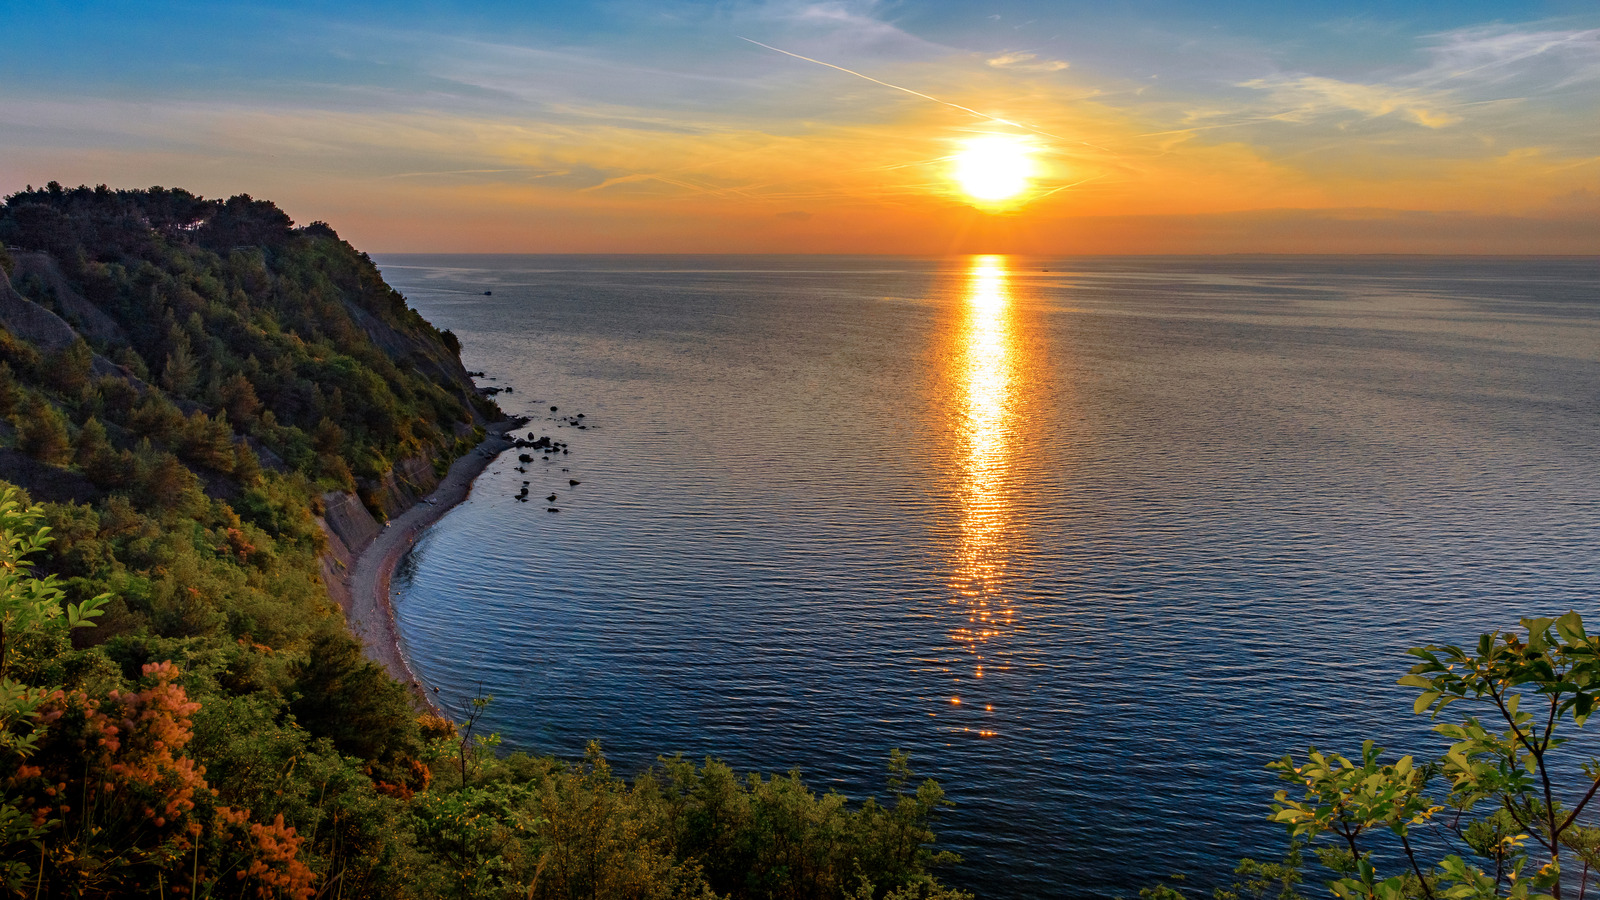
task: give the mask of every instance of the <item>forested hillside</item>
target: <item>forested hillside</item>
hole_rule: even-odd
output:
[[[362,255],[321,222],[298,228],[273,204],[244,196],[210,201],[181,190],[64,189],[55,184],[9,196],[0,217],[0,480],[11,483],[0,503],[0,881],[18,896],[655,897],[721,894],[740,897],[947,896],[926,870],[935,861],[928,824],[943,801],[936,784],[913,785],[904,758],[891,761],[889,805],[815,796],[795,778],[739,778],[722,766],[673,762],[628,784],[612,775],[597,750],[581,763],[495,753],[494,741],[417,711],[405,689],[362,656],[323,580],[327,539],[318,521],[325,498],[351,492],[379,520],[402,511],[499,416],[461,367],[458,342],[422,319]]]

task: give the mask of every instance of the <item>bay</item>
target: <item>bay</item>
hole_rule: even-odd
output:
[[[641,770],[662,753],[719,757],[745,771],[801,770],[814,787],[880,793],[889,748],[901,748],[956,801],[938,831],[967,861],[949,878],[988,897],[1111,897],[1175,872],[1203,891],[1224,879],[1239,855],[1271,856],[1283,842],[1264,817],[1275,785],[1263,763],[1308,744],[1353,752],[1370,736],[1403,753],[1438,746],[1398,685],[1406,647],[1512,626],[1522,616],[1594,609],[1600,574],[1600,271],[1594,259],[378,256],[384,275],[426,318],[461,338],[464,362],[505,388],[498,401],[570,451],[523,467],[508,453],[417,546],[396,583],[400,629],[415,670],[448,703],[492,693],[488,723],[511,747],[574,757],[594,738],[622,772]]]

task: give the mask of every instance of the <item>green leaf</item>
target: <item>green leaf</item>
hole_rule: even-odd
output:
[[[88,620],[104,614],[103,608],[111,599],[111,594],[103,594],[79,604],[68,604],[66,609],[69,628],[94,627],[94,623]]]
[[[1594,695],[1589,693],[1578,693],[1573,701],[1573,706],[1575,722],[1581,727],[1593,709]]]
[[[1583,627],[1581,617],[1574,611],[1570,611],[1555,620],[1555,626],[1559,635],[1567,642],[1575,644],[1586,643],[1588,639]]]

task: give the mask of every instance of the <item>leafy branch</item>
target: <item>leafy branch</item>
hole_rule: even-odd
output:
[[[1322,855],[1342,870],[1329,887],[1345,900],[1472,900],[1500,898],[1563,900],[1563,858],[1576,858],[1584,864],[1576,881],[1582,899],[1600,848],[1600,832],[1579,823],[1600,789],[1600,761],[1590,758],[1580,765],[1587,780],[1568,805],[1558,793],[1558,773],[1574,768],[1560,753],[1568,741],[1564,727],[1583,728],[1600,692],[1600,637],[1588,636],[1578,613],[1521,620],[1525,633],[1484,633],[1472,649],[1452,645],[1415,648],[1408,652],[1420,661],[1398,683],[1421,690],[1413,709],[1437,720],[1456,702],[1475,707],[1475,713],[1433,727],[1452,742],[1439,759],[1420,764],[1409,755],[1384,764],[1381,748],[1366,740],[1357,759],[1310,749],[1303,763],[1288,755],[1268,765],[1301,792],[1278,791],[1271,818],[1287,828],[1291,840],[1312,842],[1329,835],[1343,844],[1340,855]],[[1417,829],[1439,829],[1466,844],[1476,862],[1453,853],[1424,866],[1411,836]],[[1364,840],[1385,830],[1397,839],[1410,871],[1382,877]],[[1436,780],[1448,789],[1442,801],[1427,795]]]

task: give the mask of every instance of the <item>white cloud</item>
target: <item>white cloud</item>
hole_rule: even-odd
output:
[[[1524,87],[1559,88],[1579,83],[1600,80],[1600,29],[1572,30],[1519,30],[1515,27],[1495,25],[1463,29],[1434,36],[1434,45],[1428,49],[1433,63],[1414,77],[1415,82],[1436,84],[1446,82],[1492,84],[1518,83]]]
[[[1007,52],[986,60],[988,65],[995,68],[1017,71],[1040,73],[1058,72],[1069,68],[1069,63],[1059,60],[1040,59],[1036,54],[1029,52]]]
[[[1292,121],[1305,121],[1333,114],[1353,112],[1372,118],[1394,115],[1426,127],[1437,129],[1460,122],[1460,117],[1443,110],[1444,98],[1437,93],[1380,84],[1365,84],[1318,76],[1307,76],[1253,79],[1238,86],[1267,91],[1271,102],[1279,108],[1271,114],[1274,118]]]
[[[770,0],[742,9],[730,19],[738,27],[754,26],[759,31],[751,36],[770,43],[794,45],[811,55],[828,52],[882,60],[897,59],[922,59],[945,50],[899,28],[879,15],[877,3],[870,0]]]

